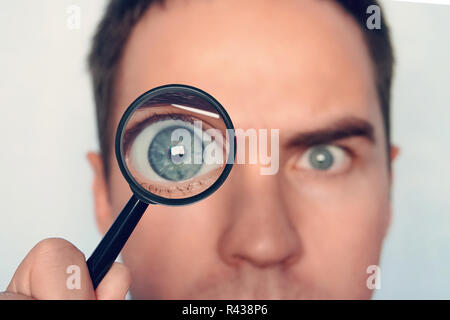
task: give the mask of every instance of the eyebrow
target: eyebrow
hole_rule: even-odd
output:
[[[290,147],[298,146],[307,147],[323,144],[328,144],[334,141],[354,137],[360,137],[364,138],[371,143],[375,145],[374,127],[368,121],[353,117],[347,117],[334,122],[328,125],[324,128],[305,132],[300,132],[288,141],[287,146]]]

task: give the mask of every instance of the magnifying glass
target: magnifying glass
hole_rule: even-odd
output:
[[[128,107],[118,125],[115,142],[115,153],[121,172],[131,188],[133,194],[88,260],[87,264],[93,285],[95,289],[113,264],[149,204],[160,204],[172,206],[187,205],[201,200],[210,195],[222,185],[231,171],[234,160],[236,141],[232,121],[220,103],[206,92],[192,86],[173,84],[158,87],[150,90],[140,96]]]

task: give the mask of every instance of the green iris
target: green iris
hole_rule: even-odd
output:
[[[334,162],[334,158],[332,154],[328,149],[327,147],[323,146],[319,146],[317,147],[316,147],[310,152],[309,157],[309,161],[312,167],[317,170],[327,170],[332,166]]]
[[[151,143],[148,150],[148,161],[152,168],[158,175],[167,180],[174,181],[180,181],[189,179],[195,176],[201,168],[203,164],[194,163],[194,148],[195,138],[199,143],[200,138],[189,128],[181,126],[172,126],[162,130],[156,134]],[[172,132],[177,129],[183,129],[188,131],[190,135],[190,147],[185,141],[172,141]],[[183,163],[186,157],[190,158],[190,163]],[[174,161],[174,157],[178,157],[178,161]],[[174,154],[174,149],[178,153]],[[202,145],[200,140],[200,145]]]

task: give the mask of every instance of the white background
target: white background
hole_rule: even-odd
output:
[[[95,226],[90,186],[92,175],[85,156],[87,150],[97,150],[93,100],[86,64],[86,57],[94,29],[104,9],[105,1],[71,0],[43,0],[39,1],[17,0],[3,3],[0,13],[0,89],[1,97],[0,120],[1,153],[0,181],[0,291],[5,289],[17,266],[32,246],[41,239],[56,236],[68,239],[89,256],[100,239]],[[395,165],[395,182],[393,195],[394,218],[383,252],[381,268],[381,289],[376,292],[374,297],[379,299],[450,298],[450,143],[450,91],[449,87],[450,61],[450,5],[415,4],[385,0],[383,4],[392,29],[398,64],[397,65],[393,101],[393,141],[402,148],[400,157]],[[67,28],[67,8],[73,4],[81,7],[81,27],[78,31]]]

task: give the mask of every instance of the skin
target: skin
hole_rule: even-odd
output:
[[[373,292],[366,287],[368,265],[378,265],[381,248],[391,217],[390,192],[392,177],[387,164],[395,158],[398,150],[394,147],[387,152],[380,108],[375,86],[373,66],[360,29],[352,19],[332,1],[293,0],[281,1],[258,0],[196,1],[171,0],[164,9],[157,6],[151,7],[134,29],[125,50],[117,79],[111,124],[116,127],[124,111],[137,96],[153,87],[170,83],[188,84],[202,89],[214,96],[228,111],[236,128],[280,128],[280,169],[276,175],[260,175],[261,165],[235,165],[227,181],[214,195],[193,205],[182,207],[150,206],[122,251],[125,267],[114,276],[113,268],[102,283],[110,282],[108,293],[122,296],[132,278],[131,295],[140,299],[311,299],[316,298],[361,299],[370,298]],[[109,177],[104,177],[102,159],[94,152],[87,155],[94,171],[93,192],[99,229],[104,234],[132,194],[112,154],[110,158],[111,171]],[[304,161],[312,140],[324,132],[356,125],[367,124],[374,135],[354,135],[326,142],[338,147],[341,162],[328,171],[314,170]],[[10,286],[7,291],[37,298],[48,297],[49,293],[38,295]],[[27,278],[19,275],[17,281],[29,285]],[[40,269],[39,262],[22,262]],[[91,289],[84,297],[95,298]],[[83,256],[76,261],[82,264]]]

